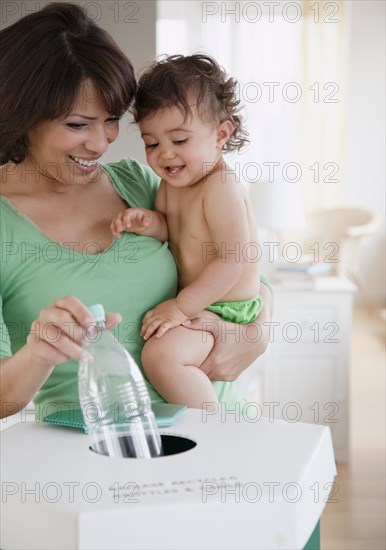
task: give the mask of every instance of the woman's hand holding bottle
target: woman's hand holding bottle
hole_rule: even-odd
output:
[[[65,363],[72,359],[80,360],[85,327],[94,321],[92,316],[86,306],[75,296],[66,296],[58,299],[49,306],[41,311],[38,318],[32,323],[30,332],[27,338],[26,347],[33,362],[37,362],[48,367]],[[122,320],[118,313],[111,313],[107,315],[106,328],[112,328]]]

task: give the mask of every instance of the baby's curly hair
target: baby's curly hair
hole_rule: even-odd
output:
[[[191,102],[192,94],[195,98],[195,104],[201,117],[219,123],[228,120],[233,124],[233,131],[228,141],[222,149],[226,152],[240,150],[249,142],[247,138],[248,134],[243,127],[243,120],[239,113],[240,109],[240,102],[236,94],[237,81],[232,78],[228,78],[226,73],[212,57],[202,54],[196,54],[188,56],[178,55],[169,56],[153,64],[143,73],[139,79],[137,92],[132,110],[136,123],[162,108],[179,106],[186,120],[192,113]]]

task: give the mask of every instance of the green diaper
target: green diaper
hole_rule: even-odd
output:
[[[206,308],[205,309],[218,315],[225,321],[241,324],[247,324],[253,321],[257,318],[263,307],[263,300],[262,296],[258,295],[256,297],[248,300],[232,301],[233,302],[227,301],[216,302]]]

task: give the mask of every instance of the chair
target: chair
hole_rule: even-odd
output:
[[[375,232],[380,225],[380,219],[376,213],[368,209],[356,207],[346,207],[314,211],[306,217],[305,241],[304,245],[308,252],[314,253],[315,257],[319,256],[319,261],[330,262],[331,273],[337,276],[350,278],[356,285],[368,304],[368,293],[360,269],[359,262],[361,249],[366,237]]]

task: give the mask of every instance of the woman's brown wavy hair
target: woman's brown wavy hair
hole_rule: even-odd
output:
[[[136,90],[136,82],[132,65],[108,33],[93,22],[86,14],[85,10],[77,5],[63,2],[49,4],[38,12],[32,13],[0,32],[0,165],[8,162],[21,163],[26,156],[27,146],[26,138],[28,131],[42,121],[63,117],[69,112],[86,80],[90,80],[95,86],[107,112],[113,116],[121,117],[131,104]]]

